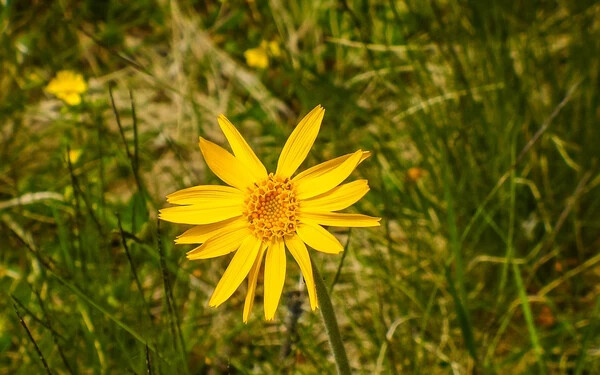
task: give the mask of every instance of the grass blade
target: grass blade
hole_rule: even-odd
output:
[[[537,332],[531,310],[528,297],[525,289],[523,283],[519,268],[517,264],[513,262],[512,265],[514,278],[516,283],[523,311],[531,341],[537,361],[539,369],[542,374],[546,374],[546,370],[544,362],[544,355],[543,350],[540,344]]]

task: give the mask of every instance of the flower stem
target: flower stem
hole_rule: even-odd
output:
[[[316,286],[316,291],[321,313],[329,340],[330,345],[334,355],[338,374],[343,375],[350,375],[351,373],[348,358],[341,337],[336,317],[327,289],[316,265],[311,259],[314,278]]]

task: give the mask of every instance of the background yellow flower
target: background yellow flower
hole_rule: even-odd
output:
[[[54,95],[65,102],[69,105],[77,105],[81,103],[81,96],[87,89],[87,85],[82,75],[76,72],[68,70],[64,70],[58,72],[54,78],[49,82],[44,91]]]
[[[260,46],[255,48],[250,49],[244,52],[245,59],[248,66],[263,69],[269,66],[269,59],[266,50]]]
[[[263,69],[269,67],[269,56],[277,57],[281,56],[281,50],[278,43],[275,41],[269,41],[263,40],[258,47],[250,49],[244,52],[245,59],[248,66]]]

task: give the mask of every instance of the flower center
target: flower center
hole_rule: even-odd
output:
[[[297,215],[298,203],[296,199],[295,187],[289,178],[283,178],[270,173],[267,178],[251,187],[248,195],[245,201],[245,209],[244,214],[247,218],[249,223],[249,227],[257,238],[267,241],[275,238],[279,238],[294,233],[298,223]]]

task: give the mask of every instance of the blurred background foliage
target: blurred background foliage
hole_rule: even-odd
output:
[[[166,205],[164,195],[190,185],[220,183],[206,167],[196,146],[199,134],[224,145],[215,117],[224,112],[246,137],[270,170],[274,170],[280,149],[298,120],[318,103],[327,109],[321,132],[305,166],[361,148],[374,153],[353,175],[369,179],[372,189],[356,209],[383,218],[381,228],[335,232],[347,249],[341,257],[312,253],[331,292],[353,371],[363,374],[568,373],[600,373],[600,187],[599,160],[600,136],[600,5],[594,1],[425,1],[415,0],[231,1],[1,0],[0,7],[0,287],[6,293],[0,304],[0,372],[8,374],[57,373],[76,374],[333,373],[335,369],[319,314],[310,312],[297,267],[291,261],[283,299],[274,322],[263,321],[260,287],[254,314],[247,326],[241,320],[245,285],[220,309],[208,308],[207,301],[228,260],[190,262],[185,259],[186,246],[173,246],[173,239],[184,227],[157,222],[157,210]],[[44,89],[62,69],[81,74],[88,85],[78,105],[68,105]]]

